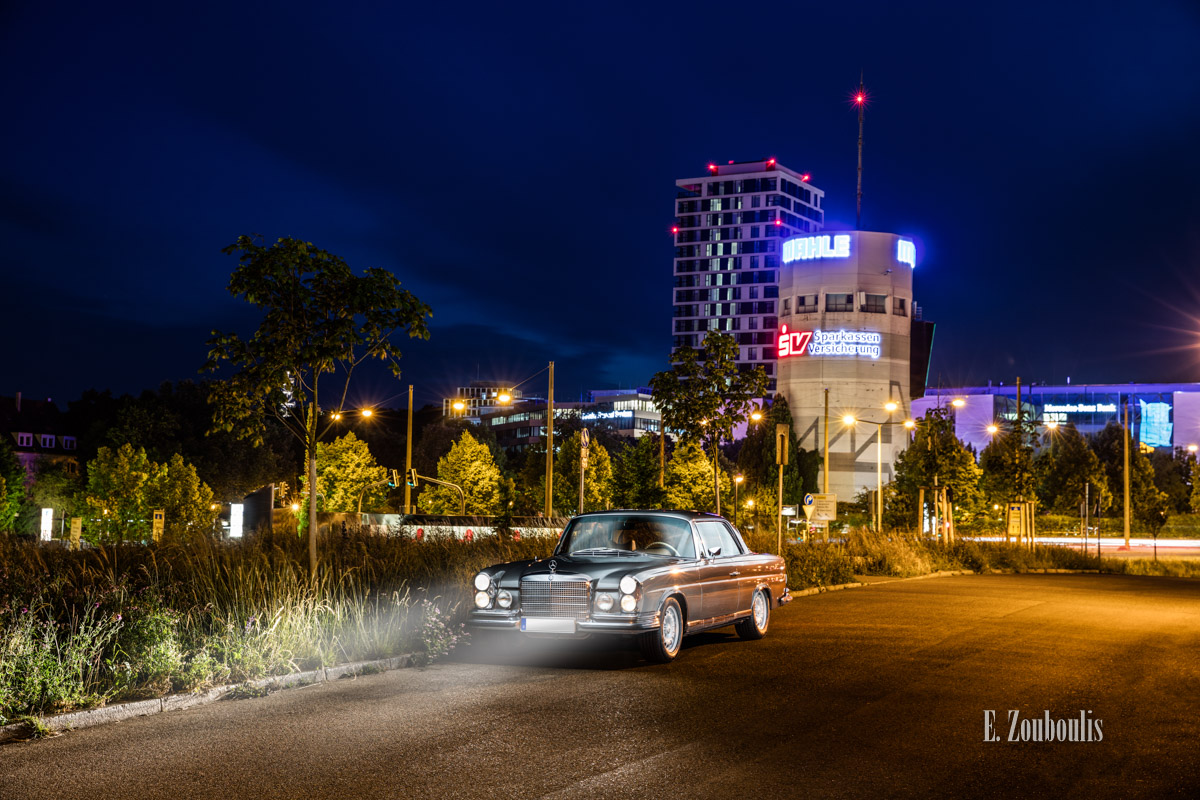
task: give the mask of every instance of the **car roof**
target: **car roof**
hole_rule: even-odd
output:
[[[638,514],[658,515],[669,516],[691,520],[724,520],[724,517],[712,513],[686,510],[652,509],[612,509],[604,511],[590,512],[580,515],[576,515],[573,519],[600,517],[608,515],[625,515],[633,513]]]

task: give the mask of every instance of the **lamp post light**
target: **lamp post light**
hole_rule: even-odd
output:
[[[735,499],[734,506],[734,526],[738,527],[738,491],[740,486],[744,480],[744,475],[740,474],[734,476]]]

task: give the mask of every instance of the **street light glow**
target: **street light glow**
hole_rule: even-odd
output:
[[[895,412],[898,408],[898,404],[893,401],[889,401],[884,405],[884,409],[890,414]]]
[[[763,416],[762,412],[757,409],[750,414],[750,418],[753,422],[757,422],[761,420]]]
[[[1189,444],[1186,449],[1191,453],[1196,453],[1198,449],[1198,445],[1194,444]]]
[[[911,419],[907,419],[902,423],[906,429],[911,430],[916,427],[916,422]]]
[[[366,408],[361,410],[361,415],[366,418],[371,417],[373,413],[372,409]]]
[[[960,408],[965,405],[965,401],[961,398],[956,398],[952,400],[951,405],[956,408]]]
[[[989,424],[986,429],[989,435],[995,435],[999,430],[997,425],[993,424]]]
[[[456,411],[461,411],[465,408],[465,404],[461,400],[457,400],[453,403],[452,408]]]
[[[336,412],[334,413],[333,413],[331,418],[335,421],[337,421],[341,419],[343,414]]]
[[[854,425],[856,421],[855,417],[851,415],[845,415],[842,420],[845,425],[850,426]]]
[[[734,475],[734,483],[740,484],[744,482],[744,477],[742,474]]]
[[[512,400],[512,396],[509,392],[503,391],[497,395],[498,402],[502,404],[507,404]]]
[[[1056,430],[1060,423],[1056,420],[1051,420],[1046,423],[1046,427],[1051,430]]]

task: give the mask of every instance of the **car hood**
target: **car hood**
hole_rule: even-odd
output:
[[[495,572],[504,571],[500,584],[514,589],[522,578],[553,573],[560,576],[573,575],[583,575],[596,584],[608,584],[618,582],[625,574],[646,570],[669,568],[690,561],[679,557],[588,555],[577,556],[567,555],[506,564]],[[550,567],[551,561],[556,565],[553,571]]]

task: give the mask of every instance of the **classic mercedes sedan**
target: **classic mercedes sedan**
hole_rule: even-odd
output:
[[[696,512],[623,510],[582,514],[569,521],[551,557],[494,565],[474,576],[474,605],[469,624],[478,629],[512,630],[520,635],[551,637],[582,637],[594,634],[638,635],[642,652],[651,661],[668,662],[677,657],[685,635],[733,624],[743,639],[758,639],[766,634],[772,608],[790,602],[783,560],[775,555],[751,553],[735,528],[720,516]]]

